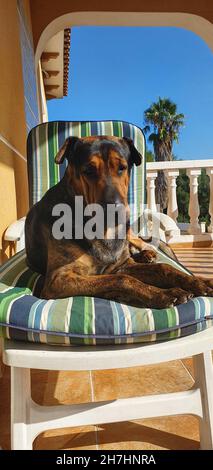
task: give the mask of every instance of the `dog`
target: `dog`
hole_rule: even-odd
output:
[[[138,307],[156,308],[161,309],[184,303],[194,296],[213,296],[213,281],[185,274],[169,265],[161,263],[155,263],[155,254],[142,239],[135,237],[130,228],[129,218],[128,191],[131,170],[134,165],[140,165],[142,157],[135,147],[131,139],[105,136],[82,137],[68,137],[55,157],[55,163],[60,164],[66,159],[68,163],[64,176],[60,182],[48,190],[41,200],[31,208],[26,218],[25,231],[27,262],[29,267],[44,276],[44,283],[40,297],[46,299],[54,299],[75,296],[93,296],[112,300]],[[56,239],[52,233],[52,228],[55,221],[53,214],[54,207],[59,203],[68,205],[72,210],[72,222],[76,216],[75,200],[76,196],[82,196],[84,206],[91,204],[99,204],[105,214],[109,205],[113,204],[116,208],[123,207],[126,215],[126,236],[121,239],[109,239],[104,226],[104,235],[102,239],[88,239],[84,234],[81,240],[76,238],[66,239]],[[136,249],[137,253],[132,255],[132,250]],[[85,217],[82,224],[86,223]]]

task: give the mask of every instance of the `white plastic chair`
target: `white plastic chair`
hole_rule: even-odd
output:
[[[90,347],[50,347],[42,345],[5,340],[3,348],[3,360],[5,364],[11,367],[11,443],[12,449],[32,449],[33,441],[37,435],[45,430],[86,425],[93,425],[139,419],[185,414],[191,414],[199,417],[200,429],[200,449],[213,449],[213,373],[211,352],[212,344],[212,328],[196,334],[171,341],[149,345]],[[96,402],[73,405],[43,406],[36,404],[31,397],[30,369],[79,371],[88,370],[102,370],[156,364],[173,360],[186,358],[193,355],[193,360],[195,372],[195,385],[191,390],[182,392],[153,395],[101,402]]]
[[[3,360],[5,364],[11,367],[11,407],[12,411],[11,422],[12,449],[32,449],[33,441],[38,434],[45,430],[66,427],[93,424],[100,424],[145,418],[183,414],[193,414],[199,417],[200,423],[200,437],[202,449],[213,449],[213,375],[211,355],[213,340],[213,331],[211,327],[201,332],[170,341],[145,345],[108,346],[56,347],[39,344],[8,340],[4,339],[3,354]],[[31,400],[30,369],[64,370],[71,371],[111,369],[157,364],[181,358],[193,356],[195,371],[195,384],[193,389],[188,391],[150,396],[68,406],[40,406]],[[59,142],[58,134],[62,126],[62,135],[77,135],[83,124],[85,133],[85,123],[43,123],[32,131],[35,138],[28,139],[28,167],[30,178],[30,194],[31,204],[37,202],[49,186],[50,179],[54,181],[55,175],[54,170],[49,178],[50,169],[47,163],[55,156],[50,154]],[[101,130],[105,134],[113,135],[113,125],[118,125],[122,128],[128,126],[140,145],[142,154],[145,149],[143,136],[140,130],[130,124],[104,121],[97,123],[87,123],[88,129],[97,125],[97,131]],[[17,251],[24,246],[24,219],[11,225],[5,233],[5,240],[16,243]],[[176,224],[167,215],[155,213],[152,218],[158,220],[162,238],[166,241],[166,235],[170,235],[177,230]],[[56,133],[54,143],[50,149],[45,140],[44,136]],[[145,160],[143,160],[143,171],[140,175],[142,181],[145,174]],[[44,178],[37,180],[42,168],[45,173]],[[34,172],[36,164],[39,170]],[[50,125],[51,133],[47,132]],[[140,196],[143,196],[141,187]]]

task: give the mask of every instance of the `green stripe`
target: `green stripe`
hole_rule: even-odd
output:
[[[87,136],[91,136],[91,124],[89,121],[86,126],[87,132]]]
[[[87,133],[86,122],[83,122],[81,125],[81,137],[83,137],[87,136]]]
[[[176,317],[176,313],[175,308],[167,308],[167,313],[168,323],[168,327],[174,327],[177,323]]]
[[[113,135],[120,137],[119,136],[119,123],[117,122],[113,122]]]
[[[92,327],[93,319],[93,305],[92,298],[88,297],[85,297],[84,314],[84,333],[87,334],[93,334],[94,332]]]
[[[93,308],[93,302],[92,298],[88,297],[85,297],[84,318],[84,333],[87,334],[93,334],[95,333],[93,330],[93,313],[94,315]],[[90,338],[85,338],[85,344],[93,344],[93,340]]]
[[[31,293],[28,288],[20,290],[19,288],[14,288],[9,291],[10,292],[1,293],[0,296],[0,320],[1,322],[5,322],[7,317],[7,313],[9,306],[11,303],[13,301],[24,295],[30,295]]]
[[[74,297],[72,306],[71,315],[70,327],[69,331],[73,333],[85,334],[84,333],[84,313],[85,303],[85,299],[86,298],[78,296],[80,297]]]
[[[161,329],[168,328],[168,320],[167,309],[163,309],[159,310],[155,309],[152,309],[152,313],[154,318],[155,330],[159,330]]]

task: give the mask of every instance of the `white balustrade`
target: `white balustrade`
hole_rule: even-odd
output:
[[[209,176],[210,180],[210,195],[209,208],[210,220],[210,224],[208,228],[208,232],[211,233],[213,233],[213,168],[208,168],[207,171],[207,175]]]
[[[153,213],[157,211],[155,195],[155,181],[157,177],[157,172],[147,172],[147,176],[146,174],[147,180],[147,203],[148,209],[151,209]]]
[[[190,222],[189,233],[192,234],[196,234],[201,233],[201,230],[199,222],[199,215],[200,211],[198,197],[198,177],[201,173],[201,169],[188,169],[187,172],[188,177],[189,175],[190,185],[190,193],[189,210]]]
[[[148,208],[156,213],[155,187],[155,181],[157,177],[158,171],[165,171],[168,177],[168,203],[167,214],[172,218],[175,223],[177,223],[178,213],[178,209],[176,189],[176,179],[179,174],[179,170],[185,169],[186,173],[189,178],[190,188],[189,215],[190,219],[190,223],[188,227],[188,233],[191,235],[197,235],[201,234],[201,225],[199,221],[199,216],[200,212],[198,196],[198,189],[199,183],[198,178],[201,173],[201,169],[205,169],[206,173],[210,179],[210,198],[209,203],[210,225],[208,228],[208,233],[213,233],[213,160],[204,160],[166,161],[162,162],[151,162],[147,163],[147,200]]]
[[[168,181],[168,203],[167,214],[176,222],[177,222],[178,212],[177,198],[176,191],[176,179],[179,174],[179,171],[171,170],[173,171],[169,170],[167,171]]]

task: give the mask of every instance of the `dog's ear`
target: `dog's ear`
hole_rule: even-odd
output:
[[[127,144],[130,150],[130,164],[135,164],[137,166],[141,164],[142,160],[142,156],[138,151],[134,145],[133,140],[127,137],[123,137],[124,140]]]
[[[63,163],[64,159],[67,159],[70,164],[73,154],[76,143],[80,140],[78,137],[68,137],[65,141],[61,148],[59,150],[55,157],[55,162],[56,164],[60,164]]]

